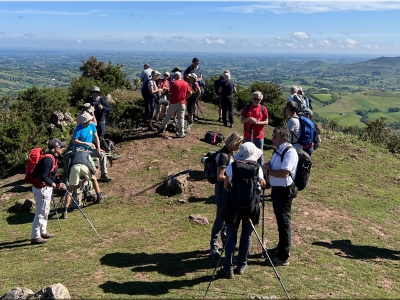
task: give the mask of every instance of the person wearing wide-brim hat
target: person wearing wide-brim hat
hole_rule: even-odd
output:
[[[78,125],[82,123],[82,117],[81,117],[84,112],[88,112],[89,114],[93,116],[92,121],[97,127],[97,121],[94,115],[94,110],[95,110],[93,106],[89,103],[84,103],[82,107],[81,112],[78,116],[77,119],[77,125]]]
[[[258,203],[253,211],[250,212],[247,216],[243,216],[241,211],[236,210],[234,207],[232,198],[229,198],[225,207],[225,208],[221,214],[226,223],[227,233],[226,231],[227,239],[225,249],[225,260],[223,266],[218,272],[219,275],[230,279],[234,278],[234,274],[241,275],[244,273],[247,268],[247,259],[252,241],[251,237],[253,229],[252,223],[256,225],[259,223],[260,211]],[[247,161],[252,162],[253,166],[258,166],[254,169],[255,175],[258,168],[258,180],[261,189],[265,184],[264,175],[261,166],[257,165],[257,161],[262,154],[262,150],[258,148],[251,142],[245,142],[240,146],[239,150],[234,156],[235,161],[227,166],[225,170],[224,188],[232,193],[233,184],[237,185],[241,182],[240,184],[253,184],[253,181],[246,179],[248,181],[237,181],[238,176],[234,173],[240,171],[237,166],[242,161]],[[237,267],[233,270],[233,260],[237,239],[238,228],[240,221],[242,225],[237,262]],[[257,187],[253,187],[253,190],[256,194],[255,188]]]
[[[93,107],[94,105],[94,115],[96,119],[97,123],[97,125],[96,125],[99,138],[104,138],[105,133],[106,115],[106,114],[111,112],[111,108],[109,104],[106,99],[102,96],[101,95],[101,91],[99,87],[95,86],[91,91],[92,96],[88,97],[85,101],[85,103],[90,103]]]

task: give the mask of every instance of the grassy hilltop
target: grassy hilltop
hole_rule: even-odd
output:
[[[51,214],[48,225],[49,231],[58,235],[43,246],[31,246],[29,242],[33,213],[15,213],[11,209],[17,199],[33,198],[29,187],[22,182],[23,174],[18,174],[0,181],[1,210],[0,253],[0,295],[15,286],[24,286],[36,291],[46,285],[61,282],[68,288],[73,298],[88,299],[175,299],[202,298],[217,262],[208,257],[209,240],[216,209],[213,196],[213,186],[202,179],[202,166],[200,159],[208,150],[219,148],[200,141],[207,130],[217,130],[228,136],[233,130],[243,132],[238,118],[233,129],[223,127],[217,121],[216,109],[213,105],[201,103],[207,124],[203,121],[195,125],[186,139],[166,139],[159,135],[133,130],[126,142],[117,145],[117,153],[128,156],[116,160],[108,172],[115,179],[109,183],[101,183],[101,189],[109,195],[102,205],[91,205],[84,208],[85,213],[105,242],[100,240],[79,211],[69,214],[68,220],[61,220],[60,232],[55,214]],[[342,134],[324,131],[322,146],[312,154],[314,164],[309,187],[294,200],[292,217],[293,235],[290,266],[276,268],[291,298],[316,299],[326,298],[335,299],[368,299],[399,298],[400,243],[398,235],[400,229],[398,192],[400,162],[397,155],[390,154],[384,149]],[[221,279],[213,280],[207,298],[249,299],[253,296],[274,296],[284,300],[285,295],[272,269],[266,266],[260,256],[260,246],[254,235],[247,273],[232,280]],[[148,189],[168,176],[190,166],[192,170],[188,192],[171,197],[164,197],[155,193],[155,188]],[[265,237],[268,248],[276,245],[277,231],[270,201],[265,204]],[[187,220],[190,214],[200,214],[208,218],[210,225],[194,225]],[[272,128],[266,127],[265,159],[271,158],[272,148],[270,140]]]

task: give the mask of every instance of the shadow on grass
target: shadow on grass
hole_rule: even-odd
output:
[[[205,179],[205,177],[204,170],[190,170],[189,174],[190,176],[190,181],[204,181]]]
[[[187,199],[187,200],[189,203],[204,202],[204,204],[216,204],[215,196],[213,195],[206,198],[199,198],[192,196]]]
[[[396,260],[400,260],[400,251],[387,249],[374,246],[362,245],[356,245],[352,244],[351,240],[335,240],[330,243],[326,242],[314,242],[313,245],[325,247],[329,249],[337,249],[341,252],[336,252],[335,255],[346,258],[353,259],[375,259],[379,258]]]
[[[0,244],[0,251],[2,251],[4,249],[11,249],[21,247],[31,246],[30,239],[23,239],[21,240],[12,241],[2,242]]]
[[[100,259],[101,264],[113,267],[120,268],[132,267],[132,271],[137,279],[148,277],[144,273],[151,273],[155,272],[171,278],[178,278],[199,271],[207,271],[207,275],[198,278],[188,279],[171,280],[152,282],[140,280],[121,283],[109,281],[99,286],[106,293],[138,295],[159,295],[166,294],[172,289],[186,288],[211,280],[211,269],[215,268],[215,261],[210,259],[207,251],[192,251],[194,252],[172,253],[156,253],[152,254],[142,253],[113,253],[107,254]]]
[[[23,224],[32,223],[35,215],[35,213],[31,212],[19,212],[11,215],[6,218],[6,221],[11,225]],[[14,208],[12,207],[9,209],[11,210]]]

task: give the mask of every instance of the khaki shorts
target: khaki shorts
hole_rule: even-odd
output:
[[[69,178],[69,184],[75,186],[79,184],[80,177],[83,176],[88,180],[92,180],[92,176],[91,172],[87,166],[82,164],[78,164],[71,167]]]

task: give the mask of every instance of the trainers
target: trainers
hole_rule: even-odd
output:
[[[100,178],[101,181],[103,181],[109,182],[113,179],[107,175],[109,174],[102,174]]]
[[[46,239],[50,239],[55,237],[55,235],[47,233],[45,234],[41,234],[41,238]]]
[[[221,267],[217,272],[218,275],[222,277],[224,277],[228,279],[233,279],[234,277],[234,273],[232,269],[228,270],[224,269],[226,268]]]
[[[246,263],[245,265],[243,265],[240,267],[238,266],[233,270],[234,274],[241,275],[243,275],[245,270],[249,267],[248,266]]]
[[[266,265],[268,266],[272,266],[273,263],[274,267],[275,266],[288,266],[289,264],[289,263],[288,259],[284,260],[282,260],[279,258],[275,256],[271,257],[270,257],[271,261],[270,260],[267,258],[265,261]],[[272,261],[272,265],[271,262]]]
[[[98,198],[96,202],[100,204],[101,203],[105,200],[107,196],[105,194],[101,193],[100,192],[100,197]]]
[[[214,259],[218,259],[220,258],[220,254],[219,254],[218,250],[214,249],[211,249],[210,252],[210,257]]]
[[[47,240],[42,238],[37,238],[35,239],[31,239],[31,243],[32,245],[37,244],[43,244],[47,242]]]
[[[63,212],[65,213],[62,213],[61,218],[63,219],[67,219],[67,212]]]

